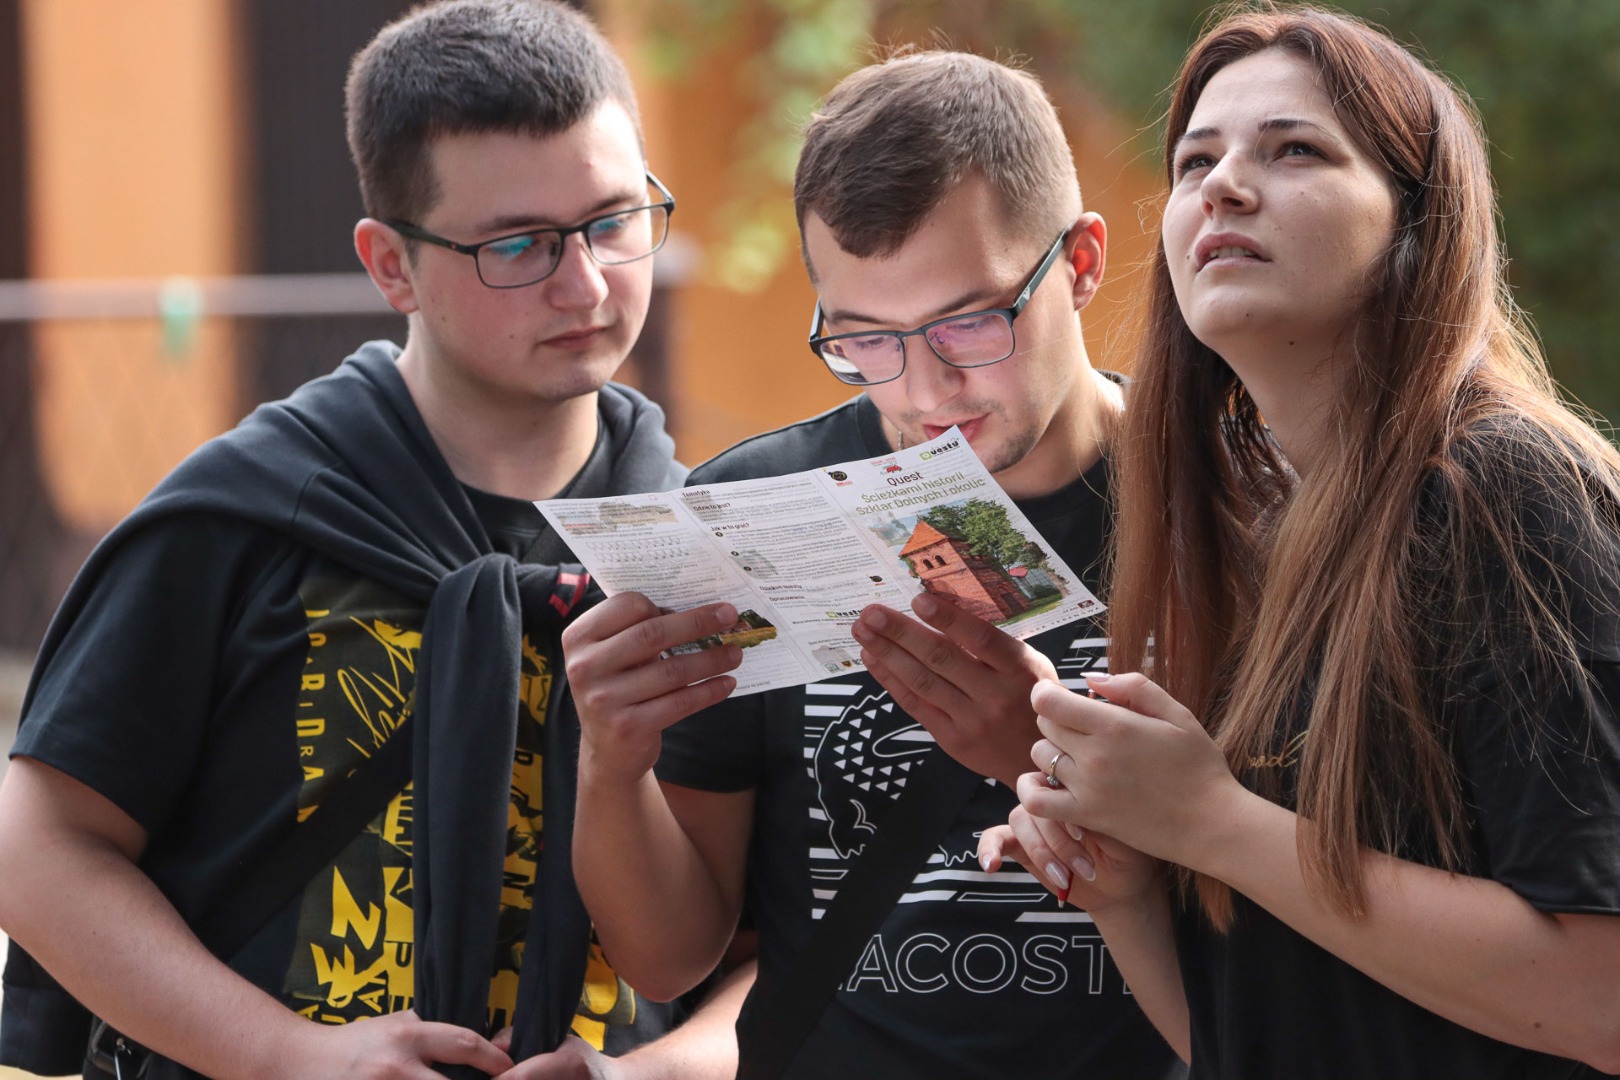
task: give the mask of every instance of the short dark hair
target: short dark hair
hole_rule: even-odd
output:
[[[801,232],[810,213],[822,218],[843,250],[862,258],[892,254],[967,177],[983,176],[997,193],[1009,228],[1049,240],[1080,216],[1080,197],[1072,153],[1053,106],[1035,76],[963,51],[904,52],[851,74],[832,90],[807,126],[795,180],[796,211]]]
[[[451,0],[418,8],[382,29],[352,60],[346,86],[347,135],[368,216],[416,221],[440,196],[429,153],[430,140],[442,134],[516,132],[544,136],[566,131],[608,100],[624,106],[639,134],[639,117],[633,90],[623,63],[589,19],[555,0]]]

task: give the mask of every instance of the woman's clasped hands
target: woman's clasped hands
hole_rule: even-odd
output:
[[[1137,901],[1148,889],[1161,888],[1161,862],[1193,866],[1201,852],[1218,843],[1221,831],[1239,819],[1243,800],[1255,798],[1234,778],[1225,758],[1196,717],[1145,675],[1088,674],[1085,681],[1092,696],[1073,692],[1052,681],[1039,681],[1030,694],[1042,737],[1030,749],[1035,770],[1021,775],[1016,786],[1020,802],[1005,825],[984,832],[979,845],[980,864],[993,873],[1007,857],[1024,865],[1062,899],[1093,912]]]

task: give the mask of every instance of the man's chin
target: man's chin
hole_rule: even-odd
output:
[[[568,377],[554,377],[530,382],[518,390],[518,394],[525,394],[531,402],[537,405],[543,403],[556,405],[597,394],[611,379],[611,372],[571,372]]]
[[[1004,439],[972,446],[988,472],[997,477],[1001,474],[1014,469],[1026,461],[1035,448],[1036,443],[1026,440],[1009,441]]]
[[[560,396],[574,396],[597,391],[619,374],[627,359],[627,353],[618,349],[604,349],[587,354],[569,353],[545,355],[542,359],[543,369],[551,375],[543,380],[552,386]]]

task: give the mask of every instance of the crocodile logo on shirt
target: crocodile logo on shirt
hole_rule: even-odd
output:
[[[830,845],[841,859],[858,854],[877,831],[871,812],[899,798],[922,755],[933,745],[933,739],[920,725],[898,709],[885,692],[865,694],[827,724],[813,750],[813,774],[816,784],[818,803],[826,819]]]

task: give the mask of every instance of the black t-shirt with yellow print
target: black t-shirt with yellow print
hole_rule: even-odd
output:
[[[127,539],[45,674],[13,753],[37,758],[96,789],[132,816],[150,835],[142,866],[189,921],[204,915],[284,830],[288,816],[306,817],[344,776],[392,736],[412,708],[424,606],[257,526],[218,516],[186,515],[161,519]],[[413,1006],[412,790],[409,786],[231,961],[235,969],[315,1022],[340,1024]],[[518,743],[513,767],[497,969],[491,972],[490,1030],[511,1023],[543,823],[541,738],[560,652],[550,636],[528,635],[523,644]],[[596,1047],[619,1053],[671,1027],[678,1007],[645,1001],[624,985],[593,942],[575,1032]],[[528,559],[547,526],[531,503],[468,491],[497,552]]]

